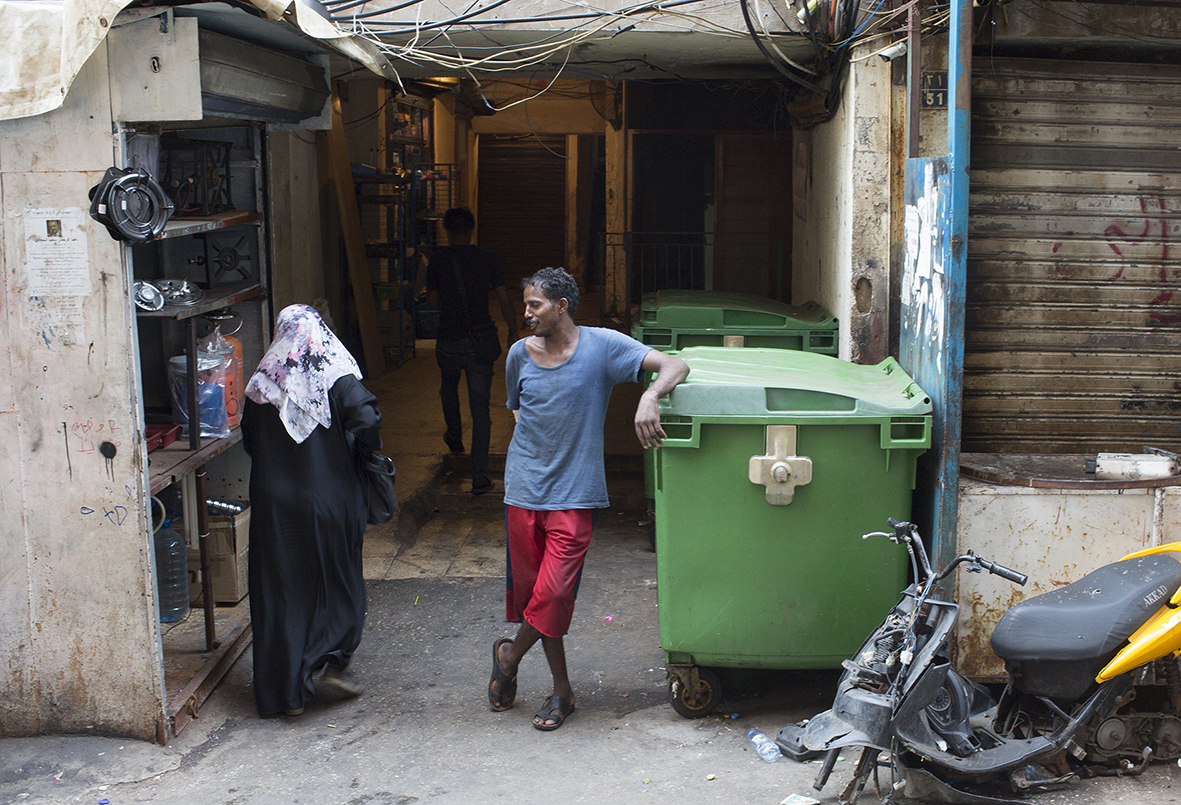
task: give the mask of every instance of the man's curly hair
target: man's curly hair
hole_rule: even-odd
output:
[[[580,295],[576,281],[563,267],[554,268],[550,267],[539,270],[533,275],[522,280],[521,289],[531,286],[536,288],[548,299],[553,303],[563,298],[567,299],[569,316],[573,317],[579,307]]]

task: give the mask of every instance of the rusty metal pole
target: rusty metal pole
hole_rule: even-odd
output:
[[[920,142],[921,78],[921,0],[912,0],[907,11],[907,62],[909,69],[907,100],[908,125],[907,158],[915,158],[919,156]]]
[[[208,541],[210,531],[209,526],[208,508],[205,501],[207,497],[206,484],[206,470],[204,464],[195,471],[196,503],[200,565],[207,651],[213,651],[218,645],[216,635],[214,602],[210,572],[211,565]]]

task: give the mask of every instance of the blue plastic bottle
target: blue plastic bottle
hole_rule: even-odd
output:
[[[170,527],[170,520],[164,519],[160,527],[154,535],[158,595],[161,623],[175,623],[185,618],[190,612],[187,546],[182,537]]]

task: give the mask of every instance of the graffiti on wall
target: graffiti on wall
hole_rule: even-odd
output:
[[[1181,323],[1181,312],[1169,311],[1175,293],[1169,282],[1170,236],[1170,224],[1176,220],[1170,217],[1165,197],[1158,195],[1141,194],[1137,199],[1143,219],[1121,219],[1110,221],[1102,231],[1107,250],[1119,259],[1120,265],[1105,281],[1112,282],[1123,280],[1132,266],[1156,266],[1154,281],[1160,283],[1160,289],[1145,303],[1151,307],[1146,323],[1150,326]],[[1060,261],[1055,263],[1055,272],[1069,277],[1071,272]],[[1056,241],[1052,247],[1052,254],[1059,255],[1064,245],[1064,241]],[[1075,235],[1074,231],[1065,231],[1067,237]]]

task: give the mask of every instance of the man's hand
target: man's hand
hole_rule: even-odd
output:
[[[687,377],[690,367],[679,358],[651,349],[642,362],[641,368],[647,371],[655,371],[657,375],[642,396],[635,415],[635,426],[638,439],[644,448],[659,449],[667,435],[661,427],[658,403],[659,398],[668,393]]]
[[[667,436],[660,424],[660,417],[657,398],[647,391],[641,397],[635,416],[635,428],[637,436],[642,446],[646,449],[659,449]]]

